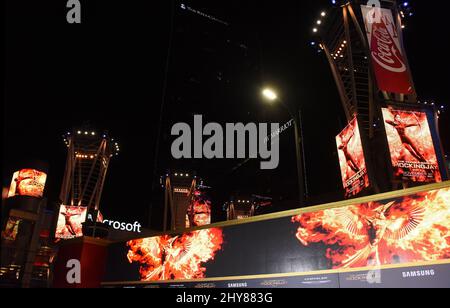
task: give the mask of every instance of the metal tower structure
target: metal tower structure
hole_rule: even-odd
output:
[[[436,108],[426,108],[419,104],[416,90],[404,45],[403,34],[409,19],[414,15],[409,2],[399,2],[392,0],[332,0],[333,7],[318,13],[311,31],[314,36],[311,45],[326,57],[336,84],[343,110],[349,124],[356,118],[360,132],[361,156],[359,160],[358,172],[346,179],[343,172],[344,186],[355,188],[354,183],[361,183],[361,177],[366,175],[366,193],[378,193],[440,180],[440,172],[447,178],[441,164],[443,160],[439,144],[440,140],[436,120],[438,112]],[[409,115],[414,116],[416,125],[420,128],[420,132],[403,131],[389,130],[389,122],[397,125]],[[416,144],[422,144],[422,152],[428,152],[427,165],[407,164],[416,161],[423,162],[426,158],[415,157]],[[342,170],[349,175],[349,166],[344,162],[340,162]],[[434,174],[427,172],[427,168],[441,169]],[[385,117],[396,116],[395,123]],[[406,134],[415,134],[413,142]],[[423,135],[432,146],[426,146]],[[354,148],[351,155],[355,155],[358,151]],[[423,118],[419,122],[418,115]],[[395,140],[400,140],[396,146]]]
[[[166,175],[164,184],[165,189],[164,198],[164,208],[163,227],[163,231],[168,231],[169,219],[169,210],[170,212],[170,231],[178,231],[186,229],[186,223],[188,208],[193,197],[197,184],[197,177],[191,175],[193,173],[179,172]]]
[[[228,221],[233,220],[241,220],[247,218],[249,218],[255,216],[255,204],[249,200],[232,200],[226,205],[227,219]]]
[[[380,106],[387,103],[417,103],[417,97],[403,43],[403,31],[407,17],[413,15],[409,3],[405,2],[399,5],[396,1],[389,0],[385,1],[363,1],[359,0],[341,1],[336,0],[332,9],[322,11],[315,22],[312,30],[315,38],[311,45],[318,48],[320,52],[324,52],[329,64],[338,89],[342,106],[348,121],[349,121],[357,114],[361,124],[361,128],[368,132],[369,139],[373,137],[377,126],[377,120],[380,116]],[[364,19],[366,18],[363,6],[373,5],[377,8],[388,9],[392,12],[394,24],[387,26],[395,28],[394,34],[400,43],[400,51],[403,57],[412,87],[407,94],[389,92],[379,88],[377,84],[373,63],[374,59],[372,55]]]
[[[89,210],[99,210],[101,196],[111,158],[118,155],[120,150],[118,143],[106,133],[99,133],[89,130],[74,130],[63,135],[64,141],[68,149],[67,161],[60,195],[60,200],[63,205],[85,207]]]

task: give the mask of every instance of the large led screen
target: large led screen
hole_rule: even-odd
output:
[[[164,235],[115,244],[110,247],[105,282],[130,281],[189,286],[209,285],[219,287],[235,286],[235,282],[244,287],[284,286],[297,287],[353,285],[364,281],[355,280],[367,277],[356,272],[376,269],[382,271],[384,279],[380,282],[387,286],[392,282],[415,286],[430,283],[434,285],[449,284],[450,274],[450,187],[408,194],[398,197],[348,205],[301,212],[297,215],[221,227],[214,227],[180,234]],[[436,274],[425,278],[416,276],[416,271]]]
[[[186,228],[189,228],[203,226],[211,224],[211,202],[206,192],[200,189],[195,189],[193,196],[187,210],[186,221]]]
[[[31,169],[22,169],[22,170],[15,172],[12,179],[11,184],[8,195],[8,197],[21,196],[28,196],[40,198],[43,196],[47,175],[46,173],[37,170]]]
[[[83,236],[82,228],[82,224],[86,221],[88,211],[87,207],[71,206],[61,205],[58,218],[56,231],[55,238],[64,240],[71,239]],[[101,213],[99,213],[97,219],[98,222],[102,222],[103,220]]]

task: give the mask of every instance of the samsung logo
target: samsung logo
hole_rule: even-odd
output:
[[[434,270],[422,270],[418,271],[414,271],[402,272],[403,279],[404,278],[417,277],[421,277],[434,276],[435,274]]]
[[[228,283],[228,288],[243,288],[247,287],[247,283],[245,282],[241,283]]]

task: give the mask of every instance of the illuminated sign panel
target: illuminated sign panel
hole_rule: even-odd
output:
[[[43,196],[47,175],[46,173],[37,170],[31,169],[22,169],[22,170],[15,172],[12,179],[11,184],[8,195],[8,197],[21,196],[27,196],[40,198]]]
[[[82,223],[86,222],[87,207],[69,206],[61,205],[58,218],[55,238],[62,239],[70,239],[83,236],[82,229]]]
[[[84,236],[83,235],[82,228],[82,223],[86,222],[88,212],[86,207],[71,206],[61,205],[58,218],[56,231],[55,238],[60,239],[70,239]],[[102,222],[103,220],[101,213],[99,213],[97,219],[98,222]]]
[[[2,232],[2,239],[9,241],[15,241],[19,230],[19,226],[22,220],[18,218],[13,217],[9,217],[4,230]]]
[[[208,225],[211,224],[211,202],[205,192],[203,192],[200,190],[196,190],[187,210],[186,221],[186,228],[188,228]]]
[[[355,118],[336,138],[342,179],[346,197],[350,197],[355,196],[370,185],[361,137],[357,119]]]
[[[414,92],[407,65],[405,56],[402,52],[402,48],[398,31],[392,13],[389,9],[380,8],[378,11],[380,15],[379,18],[374,17],[374,12],[372,7],[362,5],[362,12],[364,19],[372,59],[373,67],[376,76],[378,87],[382,91],[405,94],[411,94]]]
[[[441,182],[441,175],[428,120],[425,112],[399,110],[384,108],[382,111],[390,153],[395,179],[404,181],[430,183],[433,182]]]
[[[274,279],[289,287],[310,287],[313,281],[315,287],[330,286],[331,280],[337,279],[337,287],[358,282],[361,287],[375,287],[367,274],[375,270],[383,271],[380,286],[390,286],[393,278],[396,286],[449,286],[450,260],[450,184],[410,190],[404,194],[400,192],[371,197],[370,201],[357,199],[353,205],[346,202],[327,207],[317,207],[298,210],[298,213],[287,212],[283,217],[267,217],[262,220],[186,232],[181,234],[169,234],[112,244],[108,258],[105,282],[142,281],[157,285],[167,285],[175,282],[182,285],[204,282],[204,278],[212,280],[220,287],[238,280],[244,286],[257,288],[267,284],[269,279]],[[419,276],[405,277],[410,273],[422,272],[433,269],[437,274],[426,278]]]

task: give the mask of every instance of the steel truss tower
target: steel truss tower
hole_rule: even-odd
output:
[[[74,130],[63,136],[65,144],[67,145],[68,151],[66,166],[60,196],[60,200],[63,205],[86,207],[90,210],[99,210],[102,192],[111,158],[118,155],[120,149],[118,144],[106,133],[99,134],[95,131],[81,130]]]
[[[379,1],[381,8],[386,8],[392,11],[396,28],[409,75],[413,88],[411,94],[407,95],[387,92],[378,89],[372,64],[372,59],[363,16],[361,5],[367,5],[368,1],[353,0],[351,1],[342,1],[330,12],[322,13],[323,20],[320,20],[321,26],[314,29],[318,40],[318,45],[324,52],[328,61],[337,86],[344,112],[349,122],[357,113],[362,128],[368,132],[369,138],[373,138],[377,127],[377,120],[380,116],[380,106],[387,103],[417,103],[417,96],[410,71],[403,43],[403,30],[404,26],[403,19],[407,17],[406,13],[408,9],[399,7],[396,1]]]
[[[165,187],[164,206],[163,231],[168,231],[169,220],[170,222],[170,231],[181,231],[186,229],[186,220],[188,208],[193,197],[197,184],[197,177],[193,177],[188,173],[178,172],[173,174],[166,174],[164,186]],[[170,218],[169,215],[169,210],[170,212]]]

